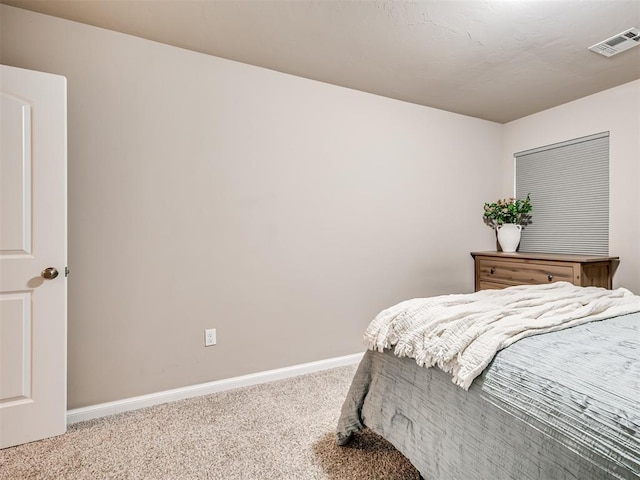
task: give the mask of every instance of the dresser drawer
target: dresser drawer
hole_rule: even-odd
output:
[[[475,262],[475,290],[490,289],[500,289],[515,285],[538,284],[544,284],[559,281],[566,281],[579,286],[593,286],[611,289],[614,267],[620,262],[618,257],[560,254],[534,253],[471,252]]]
[[[506,287],[512,285],[507,285],[503,283],[496,283],[485,281],[480,281],[478,287],[477,285],[477,290],[499,289],[502,289]]]
[[[558,281],[565,281],[574,283],[574,268],[570,265],[527,262],[503,261],[496,259],[478,259],[479,275],[479,279],[481,283],[509,285],[536,284],[552,283]]]

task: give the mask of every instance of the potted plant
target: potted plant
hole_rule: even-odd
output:
[[[517,199],[513,198],[505,199],[500,199],[493,203],[484,203],[484,218],[485,222],[496,230],[499,244],[503,252],[516,252],[520,239],[522,226],[531,222],[531,216],[529,215],[532,210],[530,195],[529,193],[525,199]]]

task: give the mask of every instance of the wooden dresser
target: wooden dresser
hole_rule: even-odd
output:
[[[579,286],[596,286],[611,289],[614,268],[617,266],[619,257],[534,253],[470,252],[475,260],[475,290],[494,289],[500,289],[515,285],[549,283],[559,281],[566,281]]]

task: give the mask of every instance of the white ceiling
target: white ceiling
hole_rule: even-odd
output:
[[[640,27],[640,0],[425,0],[419,1],[325,0],[0,0],[6,4],[101,27],[200,52],[325,82],[498,122],[506,122],[606,89],[640,78],[640,46],[610,58],[588,51],[589,46],[632,27]]]

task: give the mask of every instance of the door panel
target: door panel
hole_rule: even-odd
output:
[[[67,259],[66,218],[66,78],[58,76],[0,65],[0,448],[11,446],[60,434],[66,430],[66,279],[64,273]],[[52,279],[46,279],[40,274],[46,267],[55,267],[61,274]]]
[[[0,402],[6,405],[10,402],[26,402],[31,401],[31,313],[30,309],[31,296],[29,292],[0,294]]]
[[[1,91],[0,96],[0,124],[2,128],[2,135],[0,145],[0,156],[2,163],[0,178],[0,217],[2,221],[2,227],[0,231],[0,251],[6,254],[11,252],[22,253],[31,253],[31,220],[30,216],[31,180],[31,156],[30,152],[31,138],[30,104]]]

